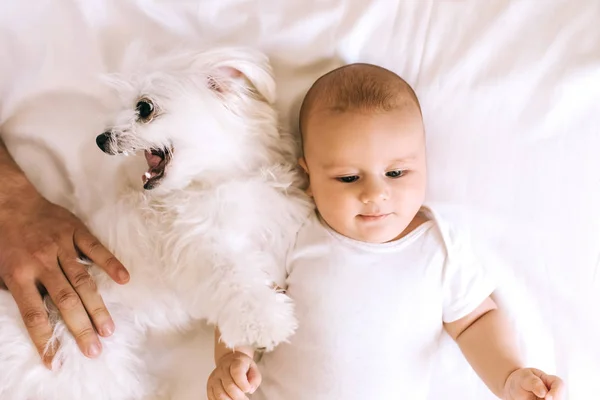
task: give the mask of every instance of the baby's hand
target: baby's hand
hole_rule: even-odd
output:
[[[539,399],[552,400],[563,400],[564,384],[561,379],[555,376],[546,374],[542,371],[532,368],[521,368],[510,374],[505,383],[503,400],[535,400]]]
[[[209,377],[207,385],[208,400],[248,400],[246,393],[252,394],[261,383],[261,376],[257,366],[253,359],[241,352],[229,353],[218,360],[216,368]]]

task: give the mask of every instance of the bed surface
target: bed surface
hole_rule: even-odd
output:
[[[336,66],[355,61],[375,63],[396,71],[414,86],[423,107],[429,155],[429,203],[452,222],[468,227],[484,264],[500,279],[499,298],[513,318],[530,362],[560,375],[568,382],[568,400],[599,398],[595,383],[600,372],[600,153],[600,2],[595,0],[503,1],[445,1],[349,0],[345,1],[205,0],[140,1],[94,0],[77,1],[45,0],[32,3],[3,1],[0,8],[0,121],[10,115],[13,106],[26,94],[53,87],[73,85],[97,69],[117,69],[126,45],[139,38],[155,43],[191,42],[200,46],[225,44],[248,45],[262,49],[271,57],[278,84],[279,106],[284,127],[294,128],[300,99],[314,78]],[[446,342],[432,386],[432,399],[493,399],[469,369],[451,343]]]

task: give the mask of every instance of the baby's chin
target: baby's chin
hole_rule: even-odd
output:
[[[391,233],[387,232],[372,233],[359,235],[353,239],[363,242],[374,244],[382,244],[392,242],[397,240],[401,238],[402,232],[398,233],[399,232],[395,231]]]
[[[369,229],[365,229],[347,230],[344,232],[339,232],[343,235],[357,241],[373,244],[382,244],[395,241],[401,238],[406,226],[398,226],[398,224],[390,224],[390,226],[374,227]]]

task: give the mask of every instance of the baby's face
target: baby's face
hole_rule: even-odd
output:
[[[383,243],[399,238],[420,209],[424,200],[426,185],[426,162],[424,132],[420,114],[416,108],[410,108],[378,113],[347,112],[341,113],[315,111],[307,121],[304,137],[304,158],[300,162],[309,175],[310,185],[308,191],[313,197],[320,214],[327,224],[339,233],[356,240],[374,243]]]

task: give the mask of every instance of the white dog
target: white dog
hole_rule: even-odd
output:
[[[222,49],[198,54],[183,52],[165,55],[135,70],[129,69],[109,79],[111,87],[116,89],[120,104],[114,122],[94,139],[88,134],[81,171],[71,178],[77,198],[74,210],[131,272],[130,283],[120,287],[92,265],[90,270],[117,327],[113,337],[102,339],[104,351],[98,359],[84,358],[49,300],[45,301],[55,320],[55,339],[61,343],[51,372],[42,366],[9,293],[0,293],[0,399],[14,400],[145,399],[157,395],[161,377],[152,376],[144,356],[151,351],[145,339],[149,334],[173,332],[199,319],[218,325],[227,346],[252,345],[269,349],[286,340],[296,328],[292,302],[276,288],[285,278],[285,254],[298,228],[313,206],[298,187],[294,140],[279,130],[273,105],[275,85],[266,56],[238,49]],[[4,127],[7,135],[22,128],[17,117]]]

